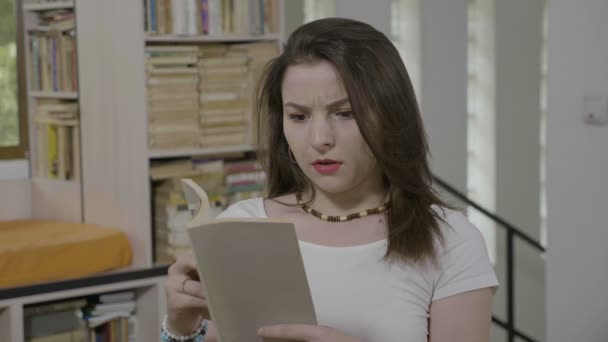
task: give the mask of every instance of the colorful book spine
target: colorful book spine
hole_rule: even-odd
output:
[[[202,26],[203,34],[209,34],[209,0],[201,0],[201,14]]]

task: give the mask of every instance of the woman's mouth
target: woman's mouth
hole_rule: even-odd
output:
[[[317,172],[324,175],[327,175],[336,173],[340,168],[342,164],[342,162],[337,161],[329,159],[324,159],[322,160],[318,160],[314,161],[312,165]]]

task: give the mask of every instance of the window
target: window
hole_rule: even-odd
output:
[[[391,5],[391,40],[398,50],[405,65],[417,96],[420,97],[420,71],[421,67],[420,56],[421,52],[420,39],[420,0],[392,0]]]
[[[16,10],[17,3],[16,0],[0,0],[0,159],[9,159],[24,158],[26,149],[27,133],[25,114],[21,115],[19,109],[24,107],[19,105],[19,97],[18,86],[20,73],[17,72],[19,66],[17,55],[21,55],[17,28],[19,20],[18,15],[21,11]]]
[[[304,0],[303,7],[304,5],[304,23],[307,23],[316,20],[324,18],[335,17],[335,0]]]
[[[494,68],[495,61],[494,54],[494,0],[468,0],[468,71],[467,118],[467,190],[469,198],[491,211],[495,211],[496,202],[495,155],[495,91]],[[471,221],[479,228],[485,239],[491,261],[496,262],[496,224],[490,219],[473,208],[469,208],[468,215]]]

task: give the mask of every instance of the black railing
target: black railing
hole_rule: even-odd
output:
[[[468,205],[472,207],[499,224],[506,232],[507,238],[506,242],[507,246],[506,251],[506,281],[507,321],[505,322],[493,316],[491,321],[507,331],[509,342],[514,342],[516,337],[529,342],[538,342],[515,328],[515,279],[514,270],[515,266],[514,253],[514,238],[517,237],[528,244],[541,253],[545,253],[545,248],[538,242],[518,228],[504,219],[471,200],[465,195],[445,181],[433,174],[433,182],[438,185],[452,195]]]

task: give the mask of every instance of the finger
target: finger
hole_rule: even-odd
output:
[[[182,274],[185,275],[197,275],[197,268],[192,254],[186,254],[179,257],[176,262],[169,267],[168,271],[168,275]]]
[[[264,326],[258,330],[258,335],[259,335],[265,338],[290,339],[302,341],[313,341],[319,339],[322,335],[326,333],[326,328],[317,325],[295,324],[278,324],[280,325]]]
[[[181,286],[180,291],[186,294],[202,298],[202,299],[206,299],[205,293],[204,290],[204,286],[198,281],[190,279],[185,279],[181,284]]]
[[[167,292],[176,292],[196,297],[203,299],[206,299],[205,293],[203,285],[199,281],[191,279],[186,276],[180,275],[173,275],[175,276],[170,276],[167,282]]]
[[[168,295],[168,301],[171,307],[175,308],[186,309],[198,309],[202,310],[208,308],[208,304],[207,300],[181,293],[176,292]]]

